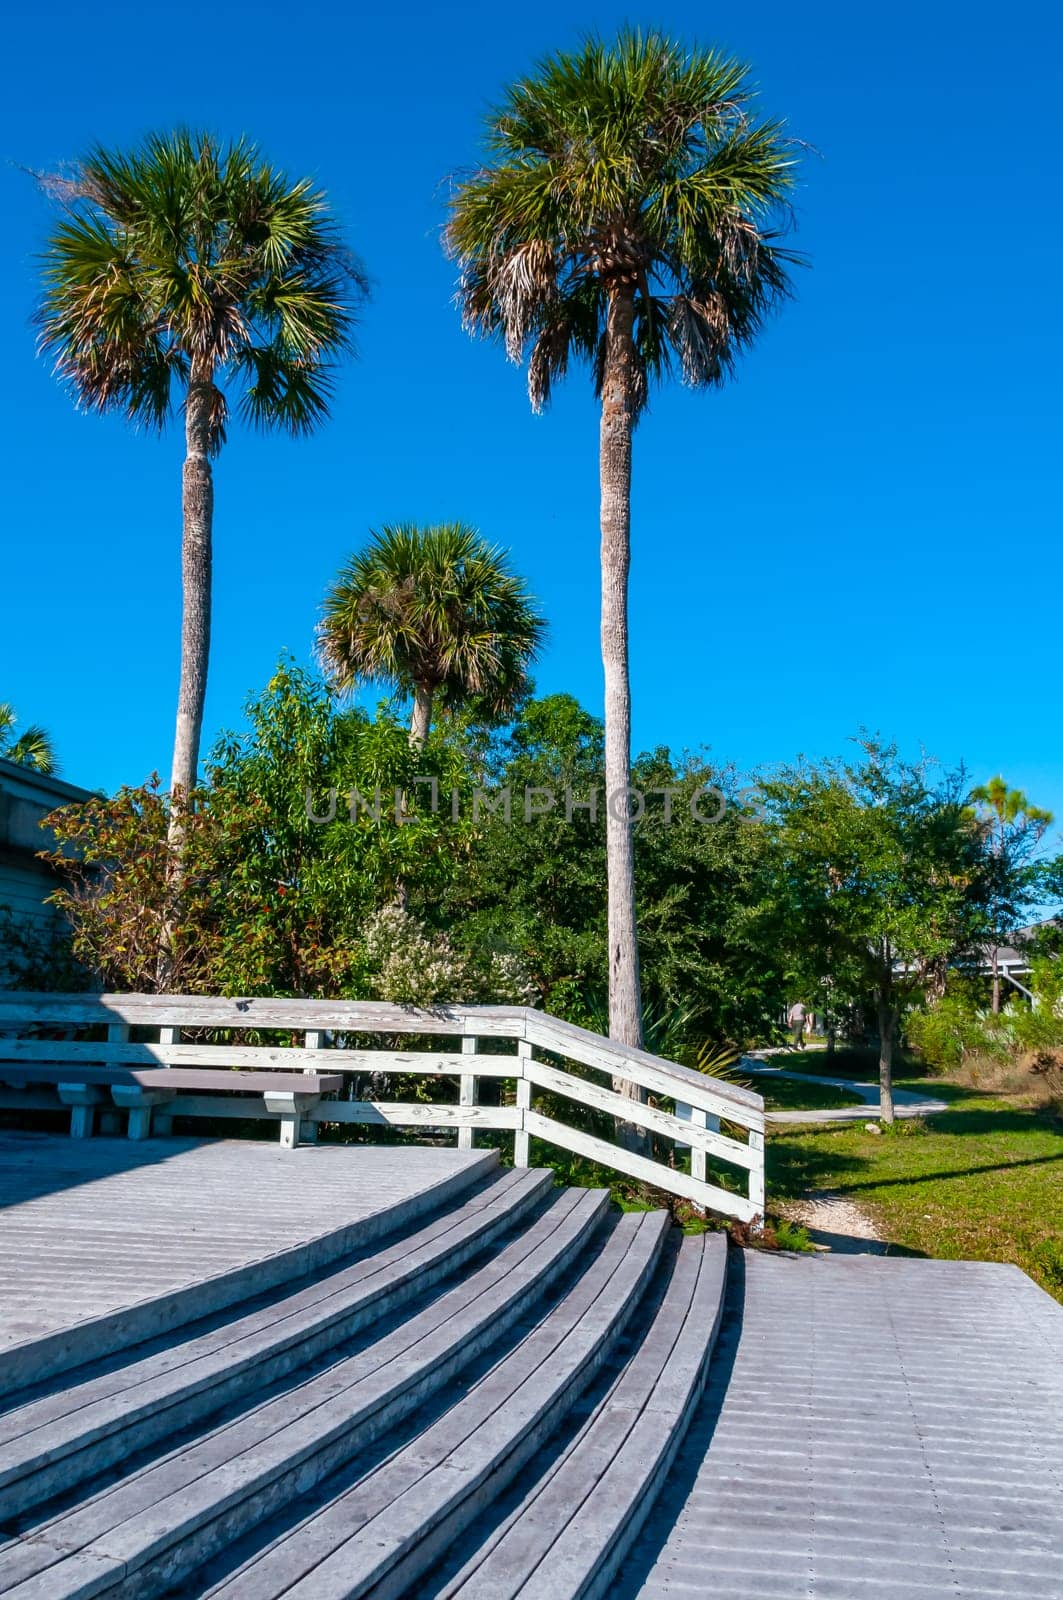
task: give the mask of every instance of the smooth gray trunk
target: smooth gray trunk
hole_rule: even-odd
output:
[[[156,977],[159,992],[174,988],[177,968],[174,931],[180,919],[182,890],[182,860],[187,800],[196,786],[209,656],[211,612],[212,566],[213,482],[209,457],[211,412],[214,395],[212,372],[192,370],[185,411],[186,451],[182,481],[182,622],[179,690],[170,785],[171,805],[168,832],[169,855],[166,874],[166,902],[163,909]]]
[[[186,453],[183,470],[182,590],[183,598],[179,692],[171,780],[171,795],[187,797],[196,785],[208,667],[211,615],[213,492],[212,467],[208,456],[213,389],[211,373],[192,376],[186,403]]]
[[[419,685],[415,689],[414,701],[409,736],[409,742],[412,748],[424,748],[430,732],[433,706],[433,691],[429,688]]]
[[[611,289],[606,329],[607,347],[602,386],[600,432],[601,637],[605,695],[605,754],[609,1023],[612,1040],[639,1048],[643,1038],[635,898],[633,828],[630,816],[630,696],[627,592],[630,562],[630,510],[632,434],[634,422],[634,300],[632,287],[623,285]],[[638,1087],[617,1079],[613,1086],[628,1098],[644,1099]]]

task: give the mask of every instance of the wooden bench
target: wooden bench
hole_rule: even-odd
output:
[[[169,1132],[175,1116],[230,1116],[267,1115],[279,1118],[281,1145],[288,1148],[316,1138],[316,1127],[307,1117],[324,1095],[342,1090],[343,1075],[301,1065],[314,1051],[255,1046],[183,1044],[171,1037],[178,1029],[162,1026],[160,1043],[129,1043],[129,1024],[108,1023],[109,1040],[15,1038],[0,1036],[0,1084],[16,1092],[15,1103],[42,1106],[40,1098],[18,1099],[18,1092],[31,1088],[54,1088],[60,1104],[70,1108],[72,1137],[92,1136],[99,1107],[111,1103],[128,1113],[128,1137],[138,1139]],[[34,995],[32,1025],[62,1026],[68,1008],[56,1002],[53,1017],[40,1015],[51,1009]],[[19,1025],[15,995],[0,999],[0,1030]],[[136,1019],[137,1026],[152,1026],[149,1006]],[[282,1058],[299,1059],[301,1070],[289,1070]],[[78,1009],[89,1009],[89,996]]]

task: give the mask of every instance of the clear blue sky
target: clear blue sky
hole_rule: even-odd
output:
[[[0,697],[53,730],[70,781],[110,787],[168,767],[177,672],[181,436],[136,437],[119,421],[79,416],[36,355],[29,321],[48,206],[17,167],[52,168],[97,140],[121,144],[180,122],[258,139],[275,162],[324,184],[375,284],[355,363],[344,373],[333,422],[312,442],[269,441],[235,432],[217,467],[215,628],[206,733],[237,723],[245,693],[266,680],[282,646],[306,657],[323,590],[342,557],[382,520],[465,518],[511,549],[551,618],[551,643],[537,676],[541,691],[570,690],[598,709],[596,417],[587,379],[574,375],[545,418],[530,415],[521,373],[462,333],[438,240],[447,177],[473,161],[482,110],[541,53],[630,18],[726,47],[752,63],[764,107],[817,149],[803,168],[797,242],[814,264],[731,388],[706,397],[677,388],[658,397],[636,440],[632,603],[636,745],[708,746],[746,768],[794,755],[838,752],[861,723],[987,776],[999,769],[1063,816],[1063,752],[1060,748],[1060,295],[1059,124],[1063,32],[1055,5],[771,0],[741,9],[677,3],[644,14],[606,5],[336,5],[188,4],[179,8],[57,5],[8,11],[0,147],[6,239],[0,293],[6,372],[0,430],[8,450]]]

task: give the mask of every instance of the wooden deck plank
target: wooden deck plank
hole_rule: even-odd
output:
[[[290,1254],[310,1248],[317,1262],[378,1236],[390,1226],[486,1176],[498,1159],[494,1152],[421,1147],[311,1146],[282,1151],[275,1143],[174,1138],[133,1144],[123,1139],[70,1140],[60,1136],[0,1133],[0,1245],[4,1259],[4,1292],[0,1300],[0,1373],[10,1381],[28,1382],[19,1360],[34,1342],[51,1337],[54,1343],[104,1320],[159,1306],[160,1326],[139,1331],[140,1338],[185,1320],[178,1303],[205,1284],[222,1288],[226,1277],[249,1280],[235,1294],[215,1300],[220,1306],[291,1274]],[[39,1377],[47,1366],[47,1352],[40,1348]]]
[[[1028,1600],[1062,1595],[1057,1557],[1063,1545],[1063,1452],[1058,1441],[1063,1409],[1063,1309],[1013,1266],[855,1256],[789,1258],[745,1252],[743,1270],[732,1273],[723,1328],[704,1399],[660,1496],[612,1592],[621,1600],[654,1600],[712,1592],[713,1600],[842,1600],[857,1595],[892,1600],[924,1600],[947,1594],[955,1600]]]

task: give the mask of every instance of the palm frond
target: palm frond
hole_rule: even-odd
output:
[[[502,715],[524,689],[527,668],[544,638],[544,623],[522,580],[509,571],[504,554],[464,523],[448,523],[427,527],[406,524],[388,525],[372,536],[368,546],[345,563],[327,596],[318,635],[319,656],[335,687],[347,690],[359,682],[384,683],[406,695],[418,688],[429,688],[445,705],[456,706],[474,697],[495,714]]]
[[[796,178],[797,147],[779,122],[756,120],[746,69],[721,53],[685,49],[662,34],[625,30],[611,46],[592,38],[578,52],[553,55],[513,86],[487,123],[485,163],[456,188],[444,240],[460,267],[459,299],[469,331],[502,339],[511,359],[528,361],[531,404],[540,409],[575,355],[587,361],[598,386],[608,296],[620,286],[635,298],[635,410],[646,405],[652,384],[676,365],[691,385],[718,384],[731,372],[737,352],[756,335],[774,304],[790,291],[790,270],[800,259],[778,243],[791,219],[786,205]]]
[[[150,137],[132,153],[94,147],[69,177],[41,182],[62,209],[43,258],[43,291],[38,313],[40,344],[83,405],[96,410],[122,409],[131,421],[161,427],[187,386],[193,365],[215,385],[212,446],[224,438],[227,386],[247,385],[235,403],[257,423],[303,433],[327,414],[333,367],[351,348],[357,309],[367,290],[364,272],[335,229],[326,196],[307,179],[291,181],[246,140],[224,145],[208,135],[179,130]]]

